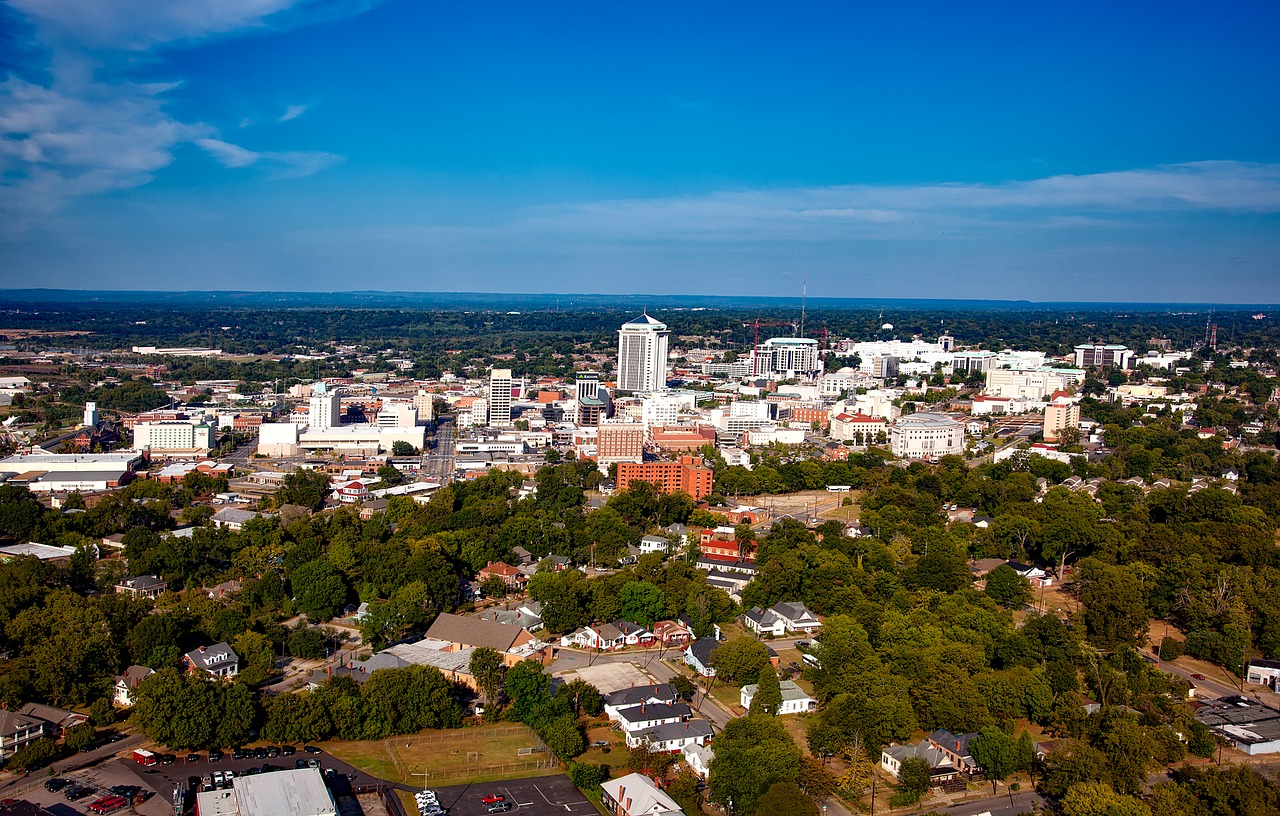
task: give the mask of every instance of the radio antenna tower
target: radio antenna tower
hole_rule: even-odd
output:
[[[799,337],[804,337],[805,314],[807,299],[807,270],[803,273],[802,296],[802,310],[799,328]]]

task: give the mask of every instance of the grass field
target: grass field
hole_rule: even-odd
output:
[[[478,727],[426,732],[379,741],[337,742],[326,744],[325,748],[336,757],[380,778],[412,785],[452,784],[461,779],[477,782],[559,773],[558,764],[550,753],[542,752],[520,757],[519,749],[543,746],[531,729],[518,724],[502,723]]]

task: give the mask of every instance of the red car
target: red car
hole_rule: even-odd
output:
[[[505,801],[505,795],[490,793],[483,796],[481,801],[485,804],[494,804]]]
[[[1196,674],[1194,673],[1190,675],[1191,679],[1198,680],[1202,681],[1206,679],[1202,674]]]

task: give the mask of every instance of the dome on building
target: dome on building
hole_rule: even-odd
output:
[[[884,323],[881,327],[881,331],[891,331],[894,327],[892,323]]]
[[[852,374],[856,373],[856,369],[849,367],[844,367],[839,369],[837,373],[840,374]]]

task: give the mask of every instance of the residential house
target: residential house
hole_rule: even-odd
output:
[[[759,607],[752,607],[743,614],[742,621],[745,627],[759,636],[781,637],[785,632],[785,624],[782,618],[770,609],[763,610]]]
[[[239,657],[231,647],[225,641],[209,646],[202,646],[184,655],[182,659],[183,669],[189,673],[204,672],[220,678],[229,678],[238,674],[239,666]]]
[[[653,684],[642,686],[635,686],[609,693],[603,697],[603,709],[607,717],[612,720],[617,720],[620,711],[642,705],[665,704],[673,704],[680,700],[679,694],[673,684]]]
[[[45,736],[48,723],[41,718],[24,714],[20,711],[12,711],[0,708],[0,760],[8,759],[19,749]]]
[[[345,661],[314,671],[309,680],[308,689],[315,690],[321,688],[333,677],[349,677],[359,685],[363,685],[375,671],[388,668],[403,668],[413,664],[388,651],[375,653],[364,661]]]
[[[703,530],[699,537],[699,547],[703,556],[716,561],[726,561],[731,562],[755,560],[755,542],[737,540],[734,527],[719,527],[713,530],[709,529]]]
[[[966,776],[973,776],[981,772],[981,768],[970,752],[970,742],[979,735],[975,732],[960,735],[956,735],[944,730],[938,730],[929,734],[926,739],[929,744],[946,755],[956,769]]]
[[[959,777],[959,771],[945,753],[934,747],[926,740],[914,745],[905,745],[891,744],[883,749],[880,763],[881,767],[896,779],[904,761],[913,757],[922,759],[929,765],[931,785],[937,785]]]
[[[521,589],[527,582],[527,577],[516,568],[502,562],[489,562],[485,567],[478,571],[477,580],[482,582],[495,577],[499,579],[510,589]]]
[[[704,745],[710,741],[713,735],[710,723],[705,720],[687,720],[682,722],[668,723],[628,733],[625,740],[629,748],[644,746],[650,753],[680,753],[688,745]]]
[[[134,599],[142,598],[154,600],[167,590],[167,581],[154,575],[146,575],[127,578],[120,584],[115,586],[115,591],[120,594],[127,594]]]
[[[644,554],[659,553],[665,555],[671,547],[671,543],[666,537],[651,535],[646,535],[641,538],[639,544],[639,550],[640,554]]]
[[[744,625],[758,635],[781,636],[788,633],[807,634],[821,628],[821,621],[801,602],[779,602],[769,609],[764,611],[755,606],[742,616]]]
[[[709,776],[709,769],[711,762],[714,758],[714,753],[709,744],[695,744],[684,746],[682,750],[685,761],[696,776],[705,781]]]
[[[222,527],[234,531],[239,531],[243,529],[244,525],[261,515],[254,511],[245,510],[233,507],[224,507],[212,516],[211,521],[215,527]]]
[[[1044,569],[1012,561],[1006,563],[1021,577],[1029,581],[1033,587],[1041,588],[1051,586],[1054,580]]]
[[[113,702],[120,707],[131,707],[134,703],[134,693],[141,681],[153,674],[154,670],[144,666],[130,665],[123,675],[114,678],[113,693]]]
[[[671,723],[682,723],[692,718],[692,709],[682,701],[672,703],[641,703],[641,705],[620,709],[616,712],[616,720],[624,732],[630,735],[636,732]]]
[[[716,673],[712,658],[712,653],[719,644],[717,640],[710,638],[699,638],[688,645],[684,651],[684,662],[702,676],[707,677],[713,677]]]
[[[18,709],[18,713],[30,717],[38,718],[46,722],[45,735],[58,739],[65,737],[68,731],[77,726],[89,722],[89,717],[84,714],[37,703],[28,703]]]
[[[648,777],[638,773],[634,773],[602,783],[601,803],[610,816],[684,816],[680,806],[670,797],[658,788],[654,781]]]
[[[589,625],[563,637],[560,644],[565,647],[574,646],[591,649],[610,650],[624,648],[628,646],[648,646],[654,642],[654,635],[646,629],[634,623],[620,619],[611,623],[600,623]]]
[[[692,631],[678,621],[657,621],[653,627],[653,633],[656,640],[666,645],[679,646],[686,646],[693,638]]]
[[[804,692],[797,684],[790,680],[784,680],[779,683],[782,696],[782,703],[774,714],[779,715],[797,714],[816,710],[817,701]],[[752,701],[757,691],[757,684],[750,684],[742,687],[740,691],[740,704],[745,709],[749,709]]]
[[[202,592],[209,598],[215,600],[222,600],[226,598],[231,594],[241,590],[243,586],[243,582],[239,579],[233,579],[220,583],[212,587],[206,588]]]
[[[449,643],[448,650],[456,651],[469,647],[484,647],[493,649],[501,654],[506,665],[510,666],[524,659],[532,659],[544,665],[552,658],[552,647],[534,636],[526,628],[504,624],[491,618],[479,617],[465,617],[448,613],[441,613],[426,633],[426,637]]]

